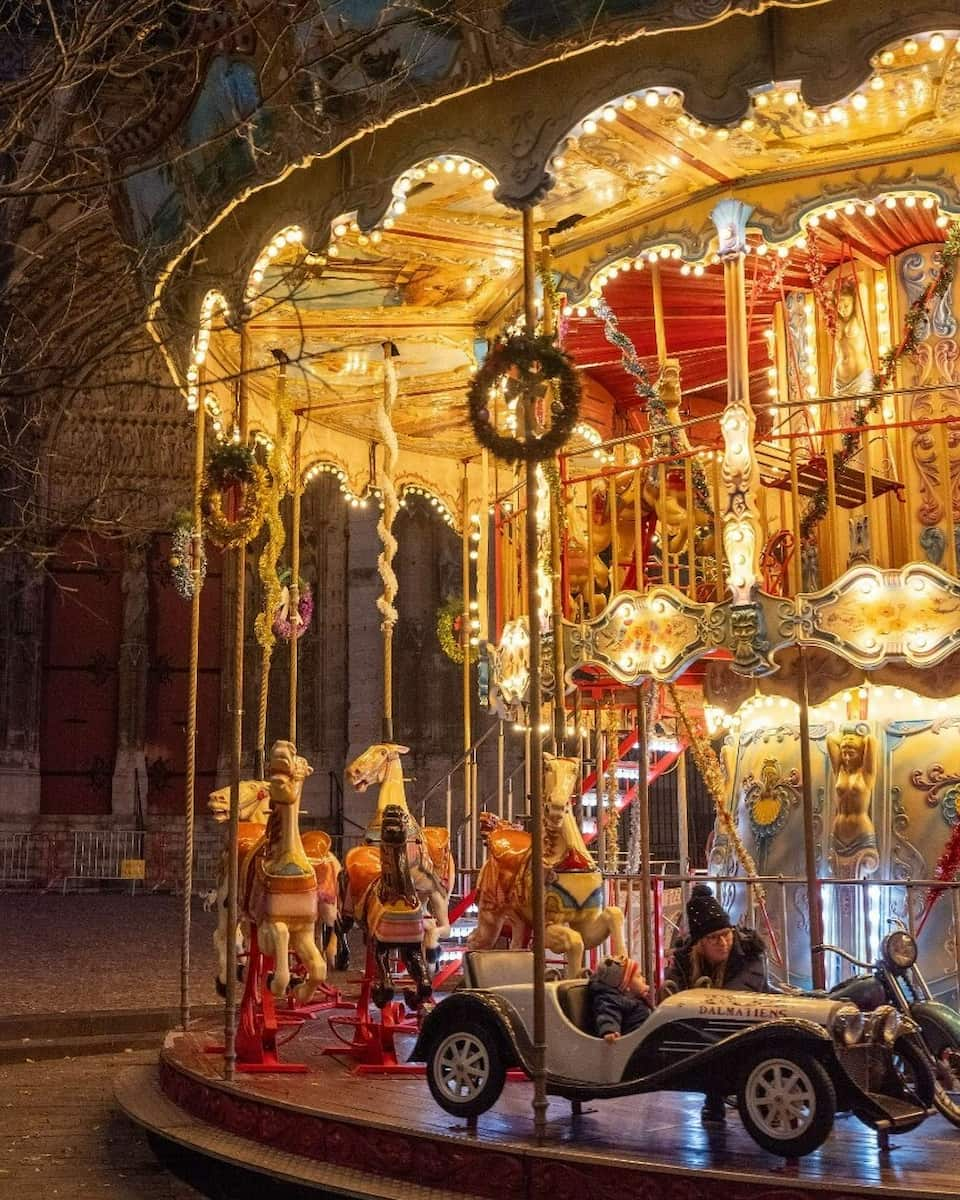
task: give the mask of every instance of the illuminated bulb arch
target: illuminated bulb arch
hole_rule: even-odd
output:
[[[197,331],[191,347],[191,359],[187,369],[187,411],[196,412],[199,406],[199,382],[200,368],[206,357],[214,315],[219,312],[228,321],[230,313],[229,305],[223,293],[218,290],[207,291],[201,304],[200,314]]]
[[[261,285],[266,271],[275,258],[289,245],[302,246],[304,235],[302,228],[298,225],[291,225],[285,227],[272,236],[262,249],[251,270],[244,292],[244,299],[248,304],[263,294]]]

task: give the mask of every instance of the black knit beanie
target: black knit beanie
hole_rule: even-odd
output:
[[[691,943],[695,943],[707,935],[731,927],[731,922],[728,914],[716,899],[708,886],[704,884],[696,884],[692,891],[686,906]]]

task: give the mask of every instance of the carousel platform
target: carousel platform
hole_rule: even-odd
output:
[[[121,1109],[155,1139],[322,1194],[424,1200],[573,1200],[587,1195],[600,1200],[628,1195],[666,1200],[762,1200],[778,1196],[825,1200],[864,1196],[960,1198],[956,1166],[960,1133],[936,1115],[913,1134],[894,1138],[889,1153],[880,1153],[874,1134],[852,1118],[841,1119],[822,1150],[795,1164],[766,1155],[749,1138],[732,1112],[724,1129],[704,1129],[699,1120],[699,1097],[666,1093],[601,1102],[575,1117],[568,1102],[550,1099],[547,1142],[538,1145],[533,1133],[530,1083],[510,1081],[497,1107],[480,1118],[474,1131],[436,1107],[421,1076],[356,1075],[349,1063],[323,1052],[337,1043],[324,1016],[304,1026],[282,1055],[307,1066],[305,1074],[241,1074],[229,1085],[222,1078],[222,1058],[207,1050],[218,1031],[168,1034],[157,1067],[134,1067],[119,1075],[115,1090]]]

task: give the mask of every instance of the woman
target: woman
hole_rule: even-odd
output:
[[[664,986],[669,993],[697,986],[760,992],[767,992],[766,948],[762,938],[754,931],[733,928],[728,914],[714,897],[708,885],[696,884],[687,903],[689,936],[676,947],[664,978]]]
[[[763,992],[768,991],[765,942],[755,931],[733,928],[729,917],[706,884],[696,884],[686,905],[689,936],[676,947],[665,974],[662,994],[670,994],[693,987],[709,987],[729,990]],[[707,1092],[701,1115],[704,1124],[721,1124],[725,1119],[724,1095]]]

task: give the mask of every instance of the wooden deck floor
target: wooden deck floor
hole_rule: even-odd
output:
[[[268,1146],[394,1178],[502,1200],[525,1197],[623,1196],[775,1197],[876,1195],[960,1198],[960,1133],[937,1115],[912,1134],[894,1137],[890,1154],[878,1152],[875,1134],[851,1117],[840,1118],[824,1148],[798,1163],[786,1163],[757,1148],[732,1112],[724,1130],[706,1130],[699,1121],[700,1097],[667,1093],[600,1102],[575,1118],[567,1101],[550,1100],[547,1143],[538,1145],[533,1135],[530,1083],[509,1081],[500,1102],[470,1130],[435,1106],[423,1077],[355,1076],[348,1065],[321,1052],[334,1041],[322,1016],[285,1048],[283,1057],[308,1064],[305,1075],[239,1075],[231,1085],[223,1084],[221,1056],[204,1052],[211,1034],[170,1034],[163,1053],[160,1081],[167,1096],[203,1120]]]

